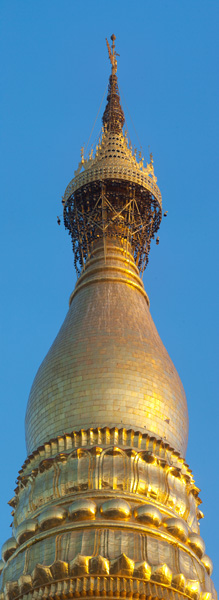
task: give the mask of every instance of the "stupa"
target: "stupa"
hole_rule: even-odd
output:
[[[28,457],[19,472],[14,498],[9,502],[13,510],[13,535],[2,546],[0,600],[62,600],[70,598],[107,598],[216,600],[216,593],[211,578],[212,562],[205,552],[205,545],[199,531],[199,521],[201,517],[199,492],[185,458],[188,434],[188,418],[186,398],[180,378],[159,336],[150,314],[148,298],[141,277],[147,264],[151,240],[156,236],[162,218],[162,200],[154,172],[153,159],[145,167],[142,157],[133,152],[123,128],[125,120],[118,89],[115,38],[113,34],[111,48],[107,41],[111,67],[107,103],[103,116],[102,134],[95,152],[86,159],[82,150],[80,163],[63,197],[64,223],[71,236],[78,279],[70,300],[69,311],[55,340],[37,373],[30,393],[26,415],[26,440]]]

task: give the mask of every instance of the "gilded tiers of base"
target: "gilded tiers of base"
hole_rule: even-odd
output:
[[[105,428],[76,432],[49,442],[28,458],[19,474],[15,498],[10,502],[14,508],[13,537],[6,541],[2,548],[1,578],[0,587],[4,592],[6,600],[11,600],[25,596],[30,598],[47,597],[108,596],[153,596],[152,589],[159,584],[159,598],[164,597],[166,587],[174,594],[182,594],[195,599],[217,597],[210,577],[213,567],[211,560],[205,553],[205,545],[199,534],[198,518],[199,514],[199,501],[191,472],[183,459],[166,444],[154,437],[132,431]]]
[[[96,445],[100,445],[105,447],[111,445],[118,445],[122,447],[131,447],[140,450],[145,450],[154,454],[161,459],[165,459],[181,471],[188,477],[191,484],[194,483],[191,470],[185,460],[181,457],[179,452],[175,451],[167,442],[160,438],[147,433],[142,433],[132,428],[128,429],[121,427],[99,427],[94,429],[94,428],[75,430],[70,433],[61,435],[48,441],[28,456],[19,472],[19,475],[17,479],[18,483],[22,481],[25,476],[30,470],[33,471],[39,465],[39,461],[51,458],[62,452],[67,452],[82,447],[90,447]],[[197,496],[199,490],[193,486],[197,491],[193,493]]]
[[[66,503],[72,496],[93,491],[97,493],[110,492],[117,494],[121,497],[129,495],[132,502],[136,502],[139,497],[140,502],[153,501],[160,508],[164,507],[169,517],[179,517],[185,520],[189,528],[195,533],[199,533],[198,521],[203,516],[199,509],[200,501],[191,471],[183,459],[169,445],[154,437],[131,430],[112,428],[99,428],[85,431],[74,432],[70,435],[61,436],[41,447],[27,459],[19,474],[17,482],[16,496],[9,502],[15,510],[13,514],[15,530],[25,520],[33,518],[44,505],[57,500]]]
[[[145,599],[149,598],[169,600],[177,600],[185,597],[195,600],[211,600],[213,595],[209,592],[201,592],[201,587],[197,580],[188,580],[180,573],[174,576],[166,564],[156,566],[152,568],[145,562],[136,563],[123,554],[112,562],[99,555],[92,557],[78,555],[70,564],[58,560],[49,567],[38,564],[31,575],[22,575],[17,582],[13,581],[5,585],[4,593],[0,594],[0,600],[14,600],[19,597],[28,600],[38,600],[50,598],[61,599],[84,597],[104,597]]]

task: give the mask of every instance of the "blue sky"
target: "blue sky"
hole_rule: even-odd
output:
[[[61,198],[80,158],[80,147],[87,143],[109,77],[110,69],[105,39],[115,32],[118,53],[118,76],[122,102],[133,145],[142,145],[145,159],[149,160],[149,149],[153,152],[155,169],[168,217],[163,220],[160,231],[160,245],[152,247],[149,263],[144,276],[145,287],[150,299],[152,315],[161,337],[182,379],[187,395],[190,420],[190,430],[187,460],[201,489],[205,518],[201,525],[201,533],[206,543],[206,550],[215,564],[213,579],[219,589],[219,575],[216,568],[218,557],[218,523],[217,519],[218,477],[217,450],[218,424],[218,181],[218,50],[219,4],[215,1],[189,0],[100,1],[48,0],[1,0],[1,54],[3,58],[1,69],[1,189],[2,195],[0,219],[1,235],[1,337],[2,341],[1,464],[1,479],[4,483],[1,494],[1,543],[10,536],[10,510],[6,502],[13,496],[14,482],[18,471],[26,456],[24,436],[24,416],[28,395],[35,373],[64,319],[68,306],[68,299],[75,283],[75,277],[70,239],[62,226],[57,227],[56,218],[61,212]],[[100,128],[100,118],[93,134],[93,141]]]

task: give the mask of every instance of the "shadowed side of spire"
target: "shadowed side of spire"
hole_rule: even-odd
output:
[[[125,120],[124,114],[122,108],[121,108],[119,91],[118,87],[117,76],[111,74],[109,80],[108,94],[107,99],[107,104],[103,116],[102,120],[103,124],[108,130],[117,133],[121,133]]]
[[[102,120],[104,127],[106,127],[108,131],[111,131],[119,134],[122,130],[125,120],[124,114],[120,102],[120,98],[118,86],[118,82],[116,74],[117,68],[117,61],[115,57],[119,55],[115,52],[115,37],[114,33],[111,37],[112,43],[112,51],[111,49],[107,39],[106,40],[110,59],[112,67],[112,71],[109,80],[108,94],[107,99],[107,104],[103,116]]]

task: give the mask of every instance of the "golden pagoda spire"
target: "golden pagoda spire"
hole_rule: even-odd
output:
[[[199,522],[203,515],[200,508],[199,492],[190,469],[185,460],[188,432],[188,417],[185,393],[177,372],[159,336],[150,314],[148,298],[140,275],[147,263],[151,240],[159,227],[161,218],[161,195],[155,180],[152,157],[146,169],[127,146],[127,140],[122,131],[122,119],[116,86],[115,36],[112,36],[112,48],[109,52],[112,69],[108,102],[104,115],[104,130],[95,154],[86,161],[82,150],[80,165],[66,190],[63,200],[65,225],[71,236],[79,278],[70,299],[69,311],[57,336],[36,375],[31,389],[26,412],[26,440],[28,456],[18,475],[14,497],[9,502],[13,510],[12,536],[3,544],[0,566],[0,600],[53,600],[121,598],[135,600],[217,600],[211,576],[213,567],[211,559],[205,554],[205,545],[199,531]]]
[[[108,40],[106,39],[108,49],[109,57],[112,67],[111,74],[109,80],[109,84],[107,100],[107,104],[104,113],[102,121],[104,126],[109,131],[117,133],[122,132],[122,130],[125,120],[124,114],[120,103],[120,99],[118,86],[118,82],[116,74],[117,70],[117,61],[116,56],[120,56],[115,52],[115,36],[114,33],[111,37],[112,43],[112,51],[111,49]]]
[[[88,160],[81,160],[72,180],[67,187],[62,201],[64,212],[64,225],[71,235],[76,269],[78,276],[84,268],[87,260],[92,254],[97,241],[102,236],[106,255],[106,238],[113,237],[119,240],[128,251],[129,245],[138,269],[142,275],[148,263],[151,241],[159,229],[162,216],[162,199],[155,175],[152,160],[144,168],[144,162],[139,152],[139,162],[137,158],[137,149],[133,153],[127,142],[127,134],[122,132],[125,119],[121,106],[116,73],[117,65],[115,46],[115,35],[112,34],[112,50],[107,40],[109,56],[112,67],[112,71],[109,80],[109,86],[106,107],[102,118],[103,124],[102,136],[96,149],[96,154],[91,153]]]

